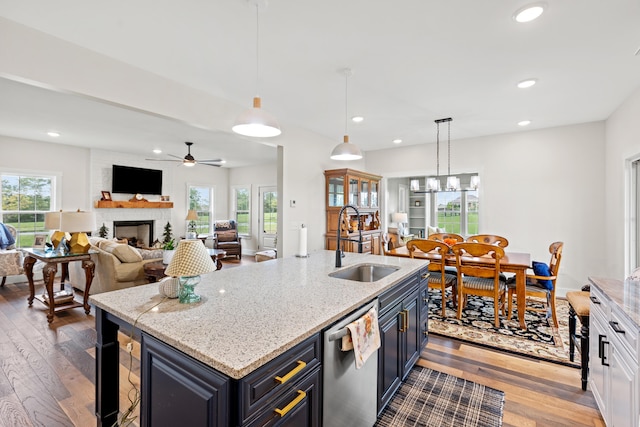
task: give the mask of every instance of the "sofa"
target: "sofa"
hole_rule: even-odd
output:
[[[145,277],[144,264],[162,260],[162,250],[149,250],[135,248],[124,243],[98,237],[89,237],[90,243],[91,258],[95,264],[95,271],[89,294],[94,294],[121,289],[148,283]],[[85,287],[85,273],[80,262],[71,262],[69,266],[69,281],[74,288],[84,291]]]

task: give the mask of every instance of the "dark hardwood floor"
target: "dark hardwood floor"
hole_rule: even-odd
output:
[[[85,315],[82,309],[75,309],[56,315],[52,324],[47,324],[44,305],[35,300],[32,309],[27,306],[28,287],[26,283],[7,284],[0,291],[0,427],[33,426],[95,426],[94,405],[94,358],[95,332],[93,315]],[[579,370],[481,348],[433,335],[418,364],[505,391],[504,426],[605,426],[590,391],[583,392],[580,387]],[[128,406],[127,394],[131,388],[128,382],[129,358],[125,348],[128,337],[121,335],[121,410]],[[132,352],[131,379],[137,384],[139,372],[139,347],[136,343]],[[223,268],[231,268],[253,261],[247,257],[241,261],[225,260]]]

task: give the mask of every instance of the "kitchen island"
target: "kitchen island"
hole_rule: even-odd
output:
[[[180,304],[175,300],[164,300],[155,284],[136,287],[92,296],[90,300],[96,307],[96,409],[99,425],[112,425],[118,413],[118,353],[117,334],[118,326],[132,326],[141,333],[143,342],[142,367],[142,425],[146,425],[149,405],[145,408],[145,392],[150,381],[171,383],[169,379],[186,372],[190,379],[183,383],[184,391],[212,387],[207,392],[199,393],[209,396],[203,404],[207,411],[217,410],[218,425],[244,425],[257,418],[251,399],[265,388],[265,400],[273,390],[268,386],[261,385],[261,373],[278,367],[280,362],[299,363],[300,369],[320,369],[320,334],[322,330],[382,294],[393,294],[396,287],[406,285],[409,278],[416,287],[426,262],[417,260],[350,253],[343,260],[343,269],[355,264],[368,263],[398,267],[397,271],[375,282],[365,283],[329,277],[335,270],[335,251],[313,252],[309,258],[285,258],[228,270],[223,269],[203,276],[195,291],[203,297],[201,302],[189,305]],[[162,373],[144,367],[159,360]],[[185,369],[181,361],[190,360],[195,370]],[[289,355],[308,360],[287,362]],[[236,402],[237,395],[246,396],[246,401]],[[180,396],[171,396],[177,402],[181,402]],[[145,352],[145,336],[149,345]],[[288,377],[277,381],[287,382]],[[320,394],[316,388],[315,399]],[[174,387],[174,395],[180,391]]]

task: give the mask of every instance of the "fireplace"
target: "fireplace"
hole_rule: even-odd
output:
[[[127,239],[130,245],[138,247],[150,247],[154,240],[154,220],[129,220],[127,221],[114,221],[113,224],[114,229],[113,236],[119,239]]]

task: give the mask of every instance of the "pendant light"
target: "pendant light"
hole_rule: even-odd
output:
[[[253,108],[245,111],[237,117],[232,128],[233,131],[241,135],[252,137],[273,137],[281,134],[280,127],[275,117],[261,109],[261,97],[257,94],[253,99]],[[255,4],[256,10],[256,93],[258,94],[259,66],[259,0],[247,0]]]
[[[345,134],[343,138],[343,143],[338,144],[333,150],[330,157],[334,160],[357,160],[362,158],[363,156],[359,148],[355,144],[349,143],[349,138],[347,130],[348,126],[348,79],[352,74],[352,69],[346,68],[342,71],[345,76]]]

